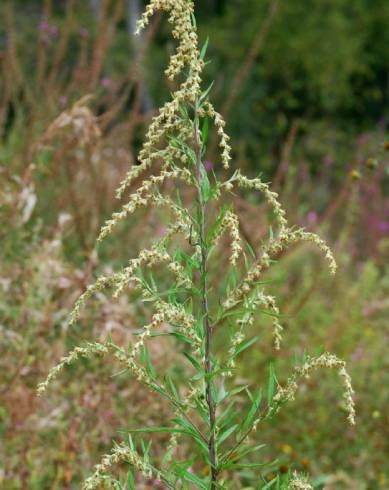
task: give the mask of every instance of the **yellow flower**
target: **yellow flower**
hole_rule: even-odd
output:
[[[378,161],[376,159],[372,158],[368,158],[365,163],[366,167],[370,169],[374,169],[377,168],[378,165]]]
[[[358,170],[354,170],[350,172],[350,176],[352,179],[353,180],[360,180],[361,178],[361,174]]]
[[[289,455],[291,454],[293,450],[291,446],[287,444],[285,444],[281,446],[281,451],[285,454]]]
[[[304,457],[301,461],[302,466],[305,466],[303,467],[308,468],[310,466],[310,462],[308,458],[306,457]]]

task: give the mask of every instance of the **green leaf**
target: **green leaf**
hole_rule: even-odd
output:
[[[225,427],[229,426],[232,420],[238,415],[240,411],[239,410],[233,411],[232,412],[232,408],[236,405],[236,401],[234,400],[229,403],[227,407],[220,416],[218,425],[220,429],[224,429]]]
[[[200,372],[199,372],[192,377],[193,382],[194,381],[198,381],[204,378],[206,374],[206,372],[204,371]]]
[[[130,469],[127,474],[126,485],[128,486],[129,490],[136,490],[135,487],[135,483],[133,475]]]
[[[254,250],[250,244],[249,242],[245,241],[246,246],[250,254],[253,259],[253,260],[257,260],[257,256]]]
[[[220,446],[229,436],[233,434],[239,426],[239,424],[235,424],[221,434],[217,441],[217,445]]]
[[[307,358],[307,354],[305,350],[304,351],[302,355],[302,364],[303,366],[306,362]]]
[[[185,419],[181,417],[177,417],[173,419],[174,424],[175,423],[184,429],[186,435],[190,436],[194,441],[198,444],[205,454],[209,454],[209,449],[208,445],[203,439],[200,434],[195,427],[194,427]]]
[[[202,489],[206,490],[208,489],[208,485],[202,480],[198,477],[192,473],[191,473],[185,469],[184,469],[182,470],[181,471],[181,477],[187,481],[193,483],[197,484]]]
[[[258,468],[263,467],[269,465],[266,463],[239,463],[237,464],[233,464],[230,468],[238,469],[249,468]]]
[[[200,104],[205,100],[206,100],[213,86],[214,82],[212,81],[208,88],[203,92],[200,98]]]
[[[181,333],[177,332],[163,332],[159,333],[155,333],[151,334],[150,335],[151,338],[156,337],[164,337],[169,336],[174,337],[178,340],[188,344],[192,344],[192,341],[188,337]]]
[[[207,232],[207,237],[208,241],[213,241],[214,236],[216,235],[224,218],[227,211],[231,209],[231,206],[229,206],[223,205],[220,210],[216,219],[214,222],[209,225]]]
[[[243,385],[235,388],[229,392],[230,397],[234,396],[242,391],[247,389],[248,385]]]
[[[313,479],[312,485],[315,487],[325,484],[331,481],[331,476],[329,475],[322,475],[320,476],[314,480]]]
[[[299,357],[297,352],[295,352],[294,355],[294,361],[293,363],[295,368],[297,368],[299,364]]]
[[[201,50],[200,54],[200,58],[203,60],[204,60],[207,50],[209,43],[209,38],[208,36]]]
[[[185,352],[184,351],[184,355],[190,362],[198,372],[204,373],[204,369],[195,358],[190,355],[189,353]]]
[[[253,453],[255,453],[265,447],[263,443],[262,445],[252,446],[243,446],[234,453],[230,454],[230,451],[225,455],[221,458],[224,459],[227,455],[227,459],[221,466],[222,469],[228,469],[238,464],[237,462],[247,455]],[[268,466],[273,463],[263,463],[263,466]]]
[[[247,392],[252,402],[252,404],[248,413],[243,423],[242,430],[242,432],[246,432],[250,428],[259,409],[262,398],[262,389],[260,389],[255,399],[252,398],[250,393],[247,389]]]
[[[219,404],[228,396],[228,392],[225,389],[224,383],[222,383],[220,388],[217,394],[217,396],[216,403]]]
[[[176,388],[172,379],[169,375],[166,375],[165,378],[166,383],[167,381],[167,385],[166,387],[174,398],[178,403],[181,403],[181,398]]]
[[[141,355],[142,363],[143,361],[146,365],[146,371],[151,378],[151,379],[155,380],[157,376],[150,357],[149,352],[146,346],[143,346],[141,351]]]
[[[160,426],[162,427],[147,427],[135,429],[128,429],[124,430],[127,432],[134,433],[187,433],[186,429],[170,427],[166,427]]]
[[[201,399],[196,398],[195,401],[196,406],[198,414],[199,414],[205,423],[205,424],[209,426],[210,422],[209,417],[208,407],[205,407],[203,403],[203,400]]]
[[[202,198],[205,204],[208,201],[211,195],[211,188],[207,173],[205,169],[203,164],[202,163],[200,167],[201,179],[200,186]]]
[[[267,490],[273,487],[274,487],[275,484],[279,482],[279,477],[277,476],[276,478],[272,480],[263,487],[262,490]]]
[[[188,118],[188,113],[186,108],[180,104],[179,109],[182,116],[186,121],[189,117]]]
[[[269,369],[268,391],[268,404],[270,405],[274,395],[276,383],[277,381],[275,373],[275,371],[273,363],[271,363]]]
[[[208,140],[209,130],[209,121],[207,117],[205,117],[203,123],[201,132],[202,136],[202,142],[204,145],[206,144]]]
[[[233,355],[233,357],[235,357],[239,355],[241,353],[259,340],[260,336],[257,336],[253,338],[245,341],[243,341],[237,346]]]

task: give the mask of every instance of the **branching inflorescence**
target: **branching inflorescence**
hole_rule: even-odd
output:
[[[161,428],[144,428],[144,432],[171,432],[171,437],[167,456],[157,471],[153,465],[150,446],[141,442],[142,452],[132,438],[113,448],[84,483],[84,490],[113,485],[115,480],[110,474],[117,463],[126,462],[146,479],[155,478],[166,488],[201,488],[205,489],[228,488],[226,475],[242,467],[241,460],[257,450],[249,438],[261,422],[275,415],[285,403],[295,398],[299,380],[318,368],[326,367],[337,369],[343,383],[345,405],[350,423],[354,423],[355,415],[351,383],[343,361],[330,354],[304,360],[282,388],[275,379],[266,406],[245,387],[227,390],[226,386],[236,367],[235,360],[245,350],[256,342],[257,338],[248,338],[258,311],[265,311],[273,317],[275,349],[281,348],[282,331],[276,299],[263,289],[262,276],[280,254],[296,242],[307,241],[316,245],[328,261],[330,272],[335,274],[336,264],[329,247],[316,235],[299,228],[290,227],[277,196],[260,178],[248,179],[238,170],[222,182],[204,167],[209,124],[213,124],[219,138],[222,165],[227,171],[232,157],[223,117],[216,112],[209,99],[209,89],[203,91],[201,79],[206,48],[199,49],[193,0],[151,0],[139,22],[138,31],[146,27],[152,15],[159,10],[166,11],[178,46],[165,73],[170,80],[182,77],[177,89],[151,122],[137,165],[132,167],[120,185],[116,196],[122,199],[131,185],[143,177],[142,182],[124,205],[102,228],[99,241],[110,234],[115,226],[141,208],[166,208],[172,216],[172,223],[166,228],[166,234],[149,249],[141,250],[121,271],[99,279],[78,300],[71,315],[71,322],[77,321],[83,306],[95,293],[110,287],[115,297],[132,289],[153,307],[150,321],[142,327],[136,342],[124,349],[110,341],[77,347],[54,368],[38,389],[41,395],[62,369],[82,357],[111,355],[141,384],[168,400],[173,410],[172,424]],[[227,200],[240,189],[260,193],[267,201],[275,218],[276,228],[266,242],[262,243],[257,258],[248,258],[239,227],[239,216]],[[189,375],[184,387],[177,387],[169,377],[157,375],[152,365],[147,345],[161,328],[179,346],[195,373]],[[232,276],[241,279],[228,281],[229,273],[223,273],[224,297],[209,288],[209,258],[225,234],[231,242],[229,261]],[[172,462],[172,451],[180,436],[193,441],[193,452],[186,461]],[[171,277],[172,287],[163,291],[143,273],[153,268],[165,268]],[[236,422],[240,412],[233,408],[232,396],[242,390],[247,392],[252,406],[242,421]],[[213,344],[215,329],[227,325],[232,333],[228,335],[217,329],[230,342],[225,351],[227,359],[217,356]],[[197,196],[195,202],[184,207],[178,193],[184,187],[193,189]],[[290,489],[312,488],[295,474],[290,481]],[[165,195],[163,183],[174,180],[174,195]],[[196,465],[209,468],[209,472],[196,474],[188,468]]]

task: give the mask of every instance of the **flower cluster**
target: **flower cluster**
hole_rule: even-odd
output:
[[[226,183],[227,189],[231,190],[230,184],[235,185],[241,188],[248,189],[256,190],[263,194],[265,198],[274,211],[275,217],[279,226],[279,232],[282,233],[286,229],[287,225],[286,213],[278,200],[278,193],[271,191],[269,185],[263,182],[258,178],[250,179],[245,176],[241,174],[240,170],[237,170],[231,178]]]
[[[116,360],[135,377],[136,380],[148,388],[152,391],[160,391],[158,384],[154,381],[143,367],[137,364],[132,355],[127,353],[116,345],[110,342],[102,343],[94,342],[96,343],[87,343],[85,347],[77,347],[66,356],[62,358],[60,362],[51,369],[45,381],[39,384],[37,390],[38,394],[41,395],[46,391],[48,387],[62,371],[66,367],[76,362],[81,358],[90,358],[94,356],[103,356],[111,353]]]
[[[131,350],[129,357],[134,359],[144,345],[146,339],[151,336],[152,331],[164,324],[168,323],[172,325],[177,325],[180,331],[192,341],[192,347],[198,355],[199,351],[200,353],[201,341],[195,331],[195,319],[191,314],[187,313],[182,305],[174,305],[161,301],[156,304],[156,313],[154,314],[150,323],[143,327],[142,333],[139,334],[139,340],[134,345]]]
[[[193,103],[201,96],[201,74],[204,64],[198,45],[198,39],[195,25],[193,21],[193,1],[181,0],[176,1],[166,0],[155,0],[150,2],[138,24],[138,32],[147,26],[152,15],[160,9],[169,12],[169,21],[173,26],[173,37],[179,41],[176,53],[171,58],[166,73],[169,79],[173,79],[183,72],[185,67],[189,67],[189,76],[172,95],[172,100],[168,101],[159,111],[158,115],[154,117],[147,132],[144,145],[138,156],[139,164],[131,168],[119,187],[116,195],[121,198],[126,189],[145,171],[152,166],[154,161],[161,160],[166,170],[177,161],[184,165],[191,162],[183,146],[177,147],[174,143],[174,138],[179,134],[181,141],[191,142],[193,137],[193,130],[187,119],[182,117],[182,109],[186,102]],[[231,148],[229,144],[229,137],[225,131],[225,121],[207,99],[199,109],[199,115],[214,121],[220,140],[219,145],[222,151],[221,157],[224,168],[228,169],[231,158]],[[157,148],[162,144],[166,144],[166,148]]]
[[[226,212],[224,217],[220,225],[217,236],[216,235],[214,239],[215,243],[226,231],[229,231],[232,240],[231,247],[231,254],[229,258],[231,265],[235,266],[238,260],[242,253],[242,247],[240,234],[239,229],[239,217],[232,211],[230,210]]]
[[[115,286],[114,297],[118,297],[126,287],[128,287],[133,281],[146,296],[149,296],[149,291],[144,289],[141,281],[136,275],[137,270],[144,266],[152,267],[158,264],[167,264],[167,267],[174,275],[178,286],[190,288],[192,284],[189,278],[187,277],[183,268],[180,264],[172,259],[167,250],[160,247],[158,243],[151,250],[143,249],[136,258],[130,260],[130,264],[120,273],[120,277]]]
[[[325,353],[316,358],[308,357],[302,366],[295,368],[295,372],[292,377],[288,379],[285,387],[280,387],[274,398],[274,402],[282,402],[293,401],[297,392],[299,379],[309,377],[310,374],[317,369],[322,368],[336,369],[343,385],[344,391],[343,397],[345,404],[345,409],[348,414],[348,420],[351,425],[355,425],[355,406],[353,398],[354,392],[351,383],[351,379],[347,371],[345,362],[341,360],[334,355],[329,353]]]
[[[62,358],[58,364],[50,371],[45,381],[39,384],[37,390],[38,394],[41,395],[45,392],[48,386],[60,373],[65,367],[70,365],[77,361],[80,357],[89,358],[95,355],[99,355],[100,356],[105,355],[110,351],[106,345],[98,343],[89,343],[84,347],[77,347],[68,355]]]
[[[113,214],[111,219],[109,219],[103,227],[98,238],[98,242],[102,240],[108,235],[111,234],[114,227],[130,215],[134,213],[137,209],[148,206],[154,203],[158,200],[159,196],[154,193],[153,189],[159,186],[169,179],[181,179],[189,183],[191,178],[190,172],[186,169],[176,169],[171,171],[163,170],[159,176],[152,176],[149,180],[145,180],[139,189],[131,195],[130,200],[123,206],[121,211]]]
[[[211,103],[208,100],[200,112],[200,116],[204,117],[208,116],[212,120],[213,120],[216,127],[219,138],[219,146],[222,151],[221,156],[223,167],[226,171],[229,167],[229,163],[231,159],[231,147],[229,144],[230,138],[224,129],[226,124],[221,114],[216,111]]]
[[[140,472],[145,478],[150,479],[153,475],[153,470],[148,461],[143,458],[132,448],[125,444],[115,445],[110,454],[104,456],[100,464],[96,465],[95,470],[92,476],[86,479],[83,485],[83,490],[92,490],[100,487],[106,483],[112,483],[112,478],[107,475],[114,465],[126,461]]]
[[[191,283],[181,265],[177,262],[174,262],[166,250],[161,250],[158,244],[150,250],[144,249],[140,253],[135,259],[131,259],[130,264],[120,272],[111,274],[110,276],[102,276],[93,284],[88,286],[86,291],[80,297],[77,301],[73,310],[70,316],[70,325],[74,324],[79,318],[81,309],[90,298],[97,293],[109,287],[114,288],[113,297],[118,297],[126,287],[133,283],[148,297],[149,291],[143,289],[142,283],[136,275],[136,271],[141,267],[146,265],[151,267],[157,264],[166,263],[168,268],[175,276],[178,285],[185,287],[191,287]]]
[[[291,228],[286,228],[276,237],[263,246],[262,250],[262,254],[258,260],[254,263],[241,283],[228,297],[223,304],[226,309],[230,309],[238,304],[248,295],[253,291],[263,272],[269,268],[271,264],[271,260],[274,259],[290,246],[300,241],[307,241],[316,245],[323,253],[329,264],[330,273],[335,274],[337,266],[336,262],[329,248],[323,240],[315,234],[307,232],[303,229],[299,229],[295,230]]]
[[[289,489],[292,490],[313,490],[313,487],[310,485],[305,477],[303,477],[296,472],[294,472],[291,479],[289,483]]]
[[[245,338],[245,331],[247,327],[253,326],[255,314],[259,308],[263,308],[265,311],[269,311],[273,318],[273,331],[274,343],[276,350],[279,350],[281,345],[282,335],[283,328],[279,321],[279,309],[276,303],[276,299],[272,296],[266,294],[262,289],[256,288],[251,296],[245,297],[243,303],[244,311],[237,323],[239,328],[232,338],[231,345],[228,352],[229,354],[229,358],[227,362],[227,368],[230,370],[225,374],[232,377],[232,373],[231,369],[235,367],[234,355],[238,346]]]

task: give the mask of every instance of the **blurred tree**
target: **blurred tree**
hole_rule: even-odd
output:
[[[145,47],[145,43],[144,36],[143,32],[137,36],[134,34],[136,30],[137,26],[137,22],[140,17],[143,10],[140,0],[126,0],[127,23],[129,36],[131,37],[136,53],[139,53],[143,51]],[[152,110],[153,106],[152,100],[146,80],[142,76],[143,82],[142,87],[139,87],[142,107],[143,111],[147,113]],[[138,70],[142,68],[138,66]]]
[[[347,142],[352,136],[379,122],[384,125],[389,115],[389,2],[384,0],[291,0],[279,3],[279,8],[273,11],[274,0],[209,0],[197,4],[202,40],[210,33],[210,56],[213,60],[206,70],[209,82],[215,80],[214,95],[218,107],[233,111],[229,129],[248,161],[261,161],[262,168],[272,168],[275,160],[281,158],[282,148],[296,120],[302,121],[295,139],[298,144],[304,129],[320,125],[321,131],[330,135],[335,131]],[[118,4],[123,7],[121,17],[115,26],[116,31],[110,48],[104,61],[103,76],[109,80],[125,76],[134,56],[143,49],[144,40],[132,35],[139,13],[145,2],[141,0],[90,0],[84,3],[75,1],[73,50],[66,55],[66,64],[60,67],[63,72],[70,71],[78,49],[77,32],[84,26],[92,39],[99,37],[98,12],[105,3],[111,13]],[[64,22],[65,8],[69,0],[40,1],[36,0],[12,0],[17,12],[18,50],[25,73],[34,72],[34,64],[40,20],[47,5],[52,5],[52,24],[61,28]],[[174,47],[167,34],[168,27],[164,23],[157,36],[142,83],[142,112],[148,112],[163,99],[172,88],[160,83],[165,59]],[[0,50],[6,46],[8,36],[5,24],[4,7],[8,2],[0,2]],[[57,40],[53,39],[47,51],[49,56]]]

